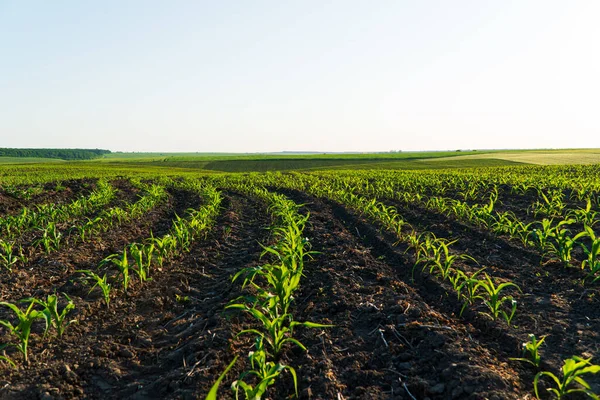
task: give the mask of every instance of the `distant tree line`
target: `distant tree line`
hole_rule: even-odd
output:
[[[0,157],[25,157],[46,158],[50,158],[68,160],[88,160],[101,157],[102,155],[111,153],[111,150],[95,149],[29,149],[7,148],[0,148]]]

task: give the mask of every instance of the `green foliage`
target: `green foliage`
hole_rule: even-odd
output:
[[[229,364],[225,370],[218,378],[211,388],[208,394],[205,398],[205,400],[218,400],[218,390],[220,385],[222,381],[226,375],[236,362],[239,357],[240,356],[236,356],[233,361]]]
[[[12,310],[18,319],[18,323],[14,325],[8,321],[0,320],[0,325],[5,327],[10,333],[18,338],[19,342],[11,345],[17,348],[22,354],[26,363],[28,362],[28,347],[32,324],[38,319],[42,319],[46,320],[45,316],[42,312],[32,309],[36,303],[34,299],[28,299],[29,304],[25,311],[23,311],[15,304],[4,302],[0,302],[0,305],[5,306]]]
[[[543,343],[546,337],[547,336],[543,336],[538,340],[534,334],[529,335],[530,340],[523,344],[523,358],[511,358],[511,360],[520,361],[526,362],[531,364],[536,367],[540,367],[541,357],[539,354],[539,348]]]
[[[12,272],[12,268],[19,262],[26,262],[26,258],[23,254],[22,247],[19,245],[18,250],[14,242],[10,241],[5,241],[0,238],[0,265],[7,269],[8,271]]]
[[[127,248],[126,246],[121,254],[112,254],[108,256],[101,261],[100,266],[110,263],[116,266],[122,278],[121,282],[124,291],[126,294],[129,287],[130,279],[130,270],[131,266],[128,259],[127,252]]]
[[[110,303],[111,284],[108,281],[106,272],[102,277],[90,270],[78,270],[75,272],[79,272],[85,274],[83,281],[89,285],[91,281],[93,284],[88,294],[97,286],[101,289],[106,306],[109,307]]]
[[[268,361],[268,355],[263,345],[263,341],[262,337],[257,337],[254,347],[254,350],[250,352],[248,357],[251,365],[251,369],[243,373],[239,380],[233,381],[232,388],[236,394],[236,399],[239,399],[240,388],[244,396],[243,398],[247,400],[261,400],[269,387],[275,382],[276,378],[282,374],[285,370],[289,371],[293,378],[296,395],[298,395],[297,384],[297,377],[295,369],[289,366],[278,363],[272,361]],[[256,384],[253,386],[243,380],[250,377],[256,379]]]
[[[600,373],[600,366],[591,363],[591,358],[586,359],[576,356],[574,356],[569,359],[565,360],[562,369],[562,379],[559,379],[556,375],[551,372],[545,371],[539,372],[534,379],[534,388],[536,397],[539,398],[538,385],[540,377],[548,376],[557,387],[548,388],[547,390],[556,396],[556,399],[563,399],[566,395],[574,393],[582,393],[593,399],[599,399],[598,395],[593,393],[590,386],[582,376],[584,375]],[[580,387],[572,387],[577,384]]]
[[[509,327],[516,311],[517,303],[512,296],[505,296],[501,295],[501,292],[508,287],[514,287],[520,291],[520,288],[515,284],[511,282],[506,282],[496,285],[490,276],[484,272],[484,279],[480,280],[475,286],[475,293],[479,289],[483,289],[478,296],[483,300],[484,305],[486,305],[489,311],[488,315],[495,321],[499,316],[503,316]],[[510,313],[509,313],[502,309],[502,305],[506,302],[510,302]]]
[[[60,337],[64,334],[64,330],[72,323],[76,321],[74,320],[67,321],[67,316],[76,306],[69,296],[63,293],[67,301],[67,303],[60,313],[58,310],[58,296],[55,294],[48,295],[46,301],[34,298],[27,299],[24,301],[31,301],[42,306],[43,308],[42,312],[46,322],[46,334],[49,326],[53,326],[57,332],[57,336]]]

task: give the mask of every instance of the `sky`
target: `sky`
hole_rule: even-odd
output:
[[[114,151],[201,152],[350,151],[424,150],[600,147],[600,2],[596,0],[453,0],[362,0],[234,1],[172,0],[38,1],[0,0],[0,147],[101,148]]]

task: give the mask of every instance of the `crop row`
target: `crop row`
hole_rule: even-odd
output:
[[[205,204],[197,210],[189,209],[185,218],[176,217],[169,232],[161,237],[156,237],[152,235],[141,243],[131,243],[125,247],[122,253],[112,254],[100,261],[96,270],[78,270],[82,275],[80,279],[91,286],[90,293],[97,287],[101,290],[107,308],[117,286],[121,286],[121,294],[127,295],[131,275],[135,273],[139,277],[140,285],[151,279],[153,269],[161,270],[164,261],[178,256],[190,250],[192,242],[208,232],[220,210],[221,194],[213,187],[190,181],[175,184],[178,188],[193,191],[204,199]],[[3,351],[13,348],[22,354],[24,361],[28,362],[28,346],[34,322],[40,319],[45,320],[44,339],[50,327],[55,327],[59,339],[69,324],[68,314],[75,308],[73,301],[65,294],[66,303],[59,312],[59,297],[56,293],[47,295],[46,301],[40,298],[26,298],[14,303],[0,302],[0,304],[13,312],[15,318],[18,322],[14,324],[9,320],[0,320],[0,325],[5,327],[14,340],[0,346]],[[0,359],[16,367],[16,363],[11,355],[4,353]],[[24,309],[19,305],[25,304]]]
[[[295,294],[299,288],[304,269],[305,258],[311,254],[309,243],[302,233],[309,218],[308,214],[304,215],[299,212],[299,206],[282,195],[270,192],[263,188],[250,183],[240,184],[220,182],[221,184],[259,199],[268,204],[268,209],[275,222],[271,229],[274,243],[268,246],[262,245],[264,250],[262,254],[268,261],[260,266],[243,268],[232,277],[232,282],[243,280],[242,286],[248,294],[230,301],[225,309],[241,311],[250,316],[254,323],[252,327],[241,331],[236,335],[250,335],[254,337],[253,346],[248,355],[248,364],[246,369],[231,386],[238,398],[241,392],[246,400],[260,400],[285,370],[293,377],[296,396],[298,392],[296,371],[293,366],[281,363],[281,356],[287,346],[294,345],[307,350],[294,334],[295,327],[325,328],[330,326],[308,321],[298,321],[294,318],[292,306]],[[237,355],[213,386],[206,399],[217,399],[218,388],[225,375],[239,359]]]
[[[304,174],[283,175],[255,178],[268,185],[303,191],[318,197],[328,198],[352,208],[378,223],[397,237],[399,242],[404,242],[415,251],[415,263],[413,269],[422,264],[424,269],[444,280],[448,280],[457,294],[464,302],[462,312],[465,307],[479,301],[488,309],[485,314],[494,319],[502,316],[509,326],[516,312],[516,303],[512,296],[501,294],[506,289],[517,286],[510,282],[498,283],[481,269],[470,274],[455,267],[452,263],[460,259],[469,259],[467,254],[453,254],[449,249],[452,241],[435,238],[433,234],[426,232],[419,234],[408,224],[403,219],[394,207],[388,206],[372,198],[367,198],[356,194],[347,183],[337,186],[326,179],[320,179]],[[538,385],[543,376],[551,378],[554,385],[547,388],[559,399],[570,393],[581,392],[596,398],[583,376],[600,372],[600,366],[592,364],[591,358],[573,356],[564,360],[561,377],[549,371],[540,371],[536,374],[533,384],[536,394],[539,398]],[[538,349],[544,338],[537,340],[535,334],[530,334],[530,341],[524,344],[524,356],[513,360],[532,362],[539,368],[539,357]],[[590,235],[591,230],[587,227],[586,234]],[[502,307],[506,304],[510,305],[507,309]]]

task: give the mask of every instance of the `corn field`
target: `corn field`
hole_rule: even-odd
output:
[[[508,167],[423,171],[369,170],[231,174],[203,174],[165,169],[166,173],[92,166],[74,172],[60,166],[0,172],[0,399],[147,399],[570,399],[599,398],[600,382],[600,166]]]

